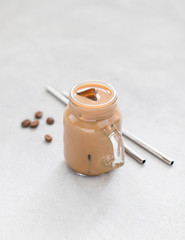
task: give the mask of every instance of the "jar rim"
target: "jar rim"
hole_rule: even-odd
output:
[[[117,94],[115,88],[110,84],[106,82],[98,80],[88,80],[80,82],[73,86],[71,90],[70,89],[69,99],[72,100],[73,104],[83,107],[85,107],[90,109],[97,108],[95,109],[102,108],[109,106],[114,103],[117,99]],[[79,102],[74,96],[74,93],[77,88],[86,84],[92,84],[90,83],[95,84],[99,84],[109,88],[112,91],[113,95],[110,100],[107,101],[107,102],[95,105],[92,105]]]

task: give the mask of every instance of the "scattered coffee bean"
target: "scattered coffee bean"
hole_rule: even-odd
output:
[[[40,111],[39,111],[35,113],[35,118],[39,119],[40,118],[42,117],[43,113]]]
[[[46,136],[45,134],[45,141],[47,142],[51,142],[53,138],[51,138],[53,137],[47,134]]]
[[[31,122],[29,119],[25,119],[24,122],[23,120],[21,124],[23,128],[25,128],[29,126]]]
[[[32,122],[31,121],[30,126],[31,128],[35,128],[39,125],[39,121],[37,120],[36,120]]]
[[[50,118],[47,118],[46,122],[48,123],[46,124],[52,125],[54,123],[54,119],[52,117],[48,117]]]

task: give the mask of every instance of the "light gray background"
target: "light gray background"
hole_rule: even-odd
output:
[[[0,240],[23,240],[94,239],[98,240],[137,239],[160,239],[177,240],[185,239],[185,155],[184,151],[185,133],[185,9],[184,1],[174,0],[139,0],[42,0],[0,0],[0,169]],[[106,175],[97,177],[79,177],[65,165],[63,154],[63,119],[64,106],[45,91],[45,85],[50,84],[60,90],[64,89],[69,90],[75,83],[88,79],[96,79],[108,81],[117,89],[124,127],[173,158],[175,162],[174,166],[170,167],[132,144],[135,150],[147,157],[147,164],[143,167],[126,155],[126,166]],[[41,110],[45,113],[37,130],[21,129],[20,122],[27,117],[32,119],[35,110]],[[46,144],[43,139],[45,132],[50,134],[55,138],[51,144]],[[53,116],[57,123],[52,126],[45,125],[46,116]]]

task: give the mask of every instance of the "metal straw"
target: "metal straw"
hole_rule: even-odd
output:
[[[173,159],[172,161],[171,159],[160,152],[158,150],[147,144],[143,141],[126,130],[124,129],[122,129],[122,135],[126,137],[131,140],[131,141],[135,143],[155,156],[162,160],[164,162],[168,164],[169,165],[173,165],[174,163]]]
[[[124,143],[125,151],[128,155],[135,159],[135,160],[141,164],[144,164],[146,161],[146,159],[142,156],[137,153],[132,149],[129,147],[128,146],[128,145]]]
[[[48,85],[46,88],[48,92],[54,96],[64,104],[67,105],[68,103],[68,93],[65,91],[60,92],[52,87]],[[131,149],[125,144],[124,143],[125,151],[125,152],[138,162],[141,164],[144,164],[146,161],[146,159]]]

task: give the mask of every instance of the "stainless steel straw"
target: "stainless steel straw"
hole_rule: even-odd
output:
[[[122,135],[126,137],[131,140],[131,141],[135,143],[155,156],[157,157],[169,165],[173,165],[174,163],[173,159],[172,161],[171,159],[160,152],[158,150],[147,144],[143,141],[126,130],[124,129],[122,129]]]
[[[48,92],[52,94],[54,96],[64,104],[67,105],[68,103],[68,93],[66,91],[60,92],[52,87],[48,85],[46,88]],[[141,164],[144,164],[146,161],[146,159],[131,149],[125,144],[124,143],[125,148],[125,152],[138,162]]]

